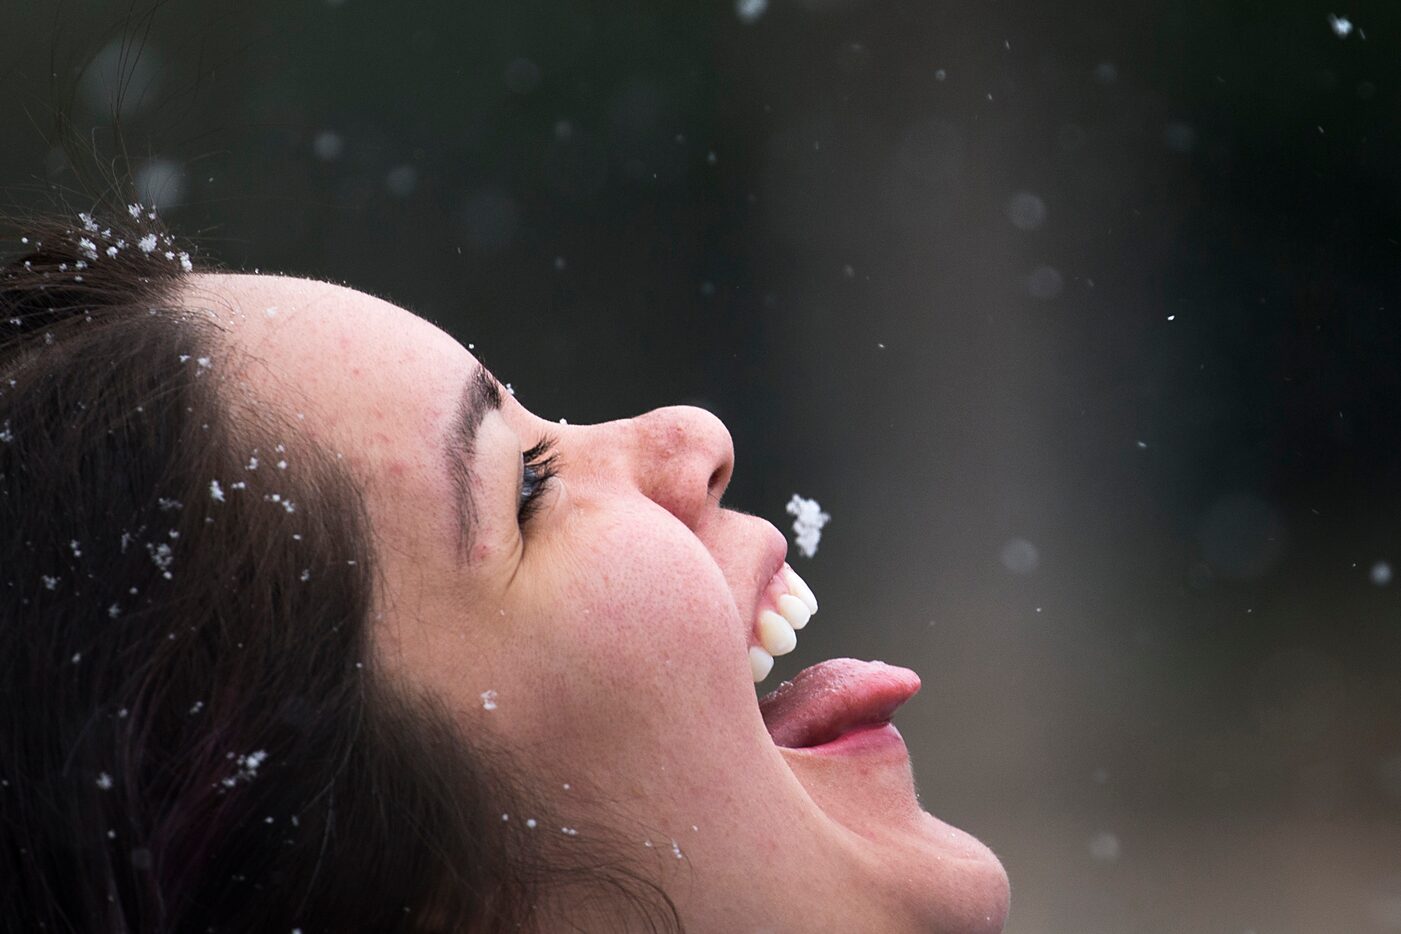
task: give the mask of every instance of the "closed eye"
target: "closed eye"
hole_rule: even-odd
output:
[[[557,440],[554,436],[545,436],[535,445],[522,453],[522,468],[518,492],[518,523],[523,529],[537,512],[541,504],[541,497],[548,483],[558,472],[557,454],[553,453]]]

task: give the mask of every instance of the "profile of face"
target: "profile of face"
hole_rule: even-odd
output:
[[[183,305],[216,313],[229,341],[268,369],[237,374],[260,405],[274,407],[346,463],[365,488],[383,580],[373,631],[376,663],[445,702],[466,737],[483,737],[510,749],[535,789],[571,826],[537,828],[537,833],[578,833],[604,825],[635,839],[639,866],[653,867],[691,932],[1000,931],[1008,909],[1008,878],[991,850],[923,810],[916,799],[908,754],[900,739],[794,749],[775,744],[757,705],[748,649],[760,644],[755,620],[787,591],[783,533],[759,518],[719,506],[735,462],[730,436],[721,421],[698,407],[672,407],[597,425],[562,424],[527,411],[460,343],[424,319],[380,299],[328,283],[267,276],[200,274],[187,282]],[[554,477],[523,467],[523,452],[553,438]]]

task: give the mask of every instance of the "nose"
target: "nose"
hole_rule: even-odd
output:
[[[706,410],[692,406],[672,406],[654,410],[631,420],[635,441],[635,474],[639,488],[649,497],[692,528],[696,528],[713,498],[716,508],[733,472],[734,453],[731,435],[721,420]]]

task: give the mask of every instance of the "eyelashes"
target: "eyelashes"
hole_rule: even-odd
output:
[[[552,436],[545,436],[536,444],[522,453],[522,471],[518,509],[518,524],[525,526],[541,506],[541,497],[550,479],[558,474],[557,454],[553,453],[557,440]]]

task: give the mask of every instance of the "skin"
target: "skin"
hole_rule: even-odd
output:
[[[505,393],[503,409],[482,418],[473,465],[477,525],[468,561],[462,563],[442,440],[464,382],[479,364],[464,346],[429,322],[385,301],[333,284],[279,277],[217,274],[192,277],[184,303],[214,312],[233,347],[262,361],[237,374],[246,389],[345,460],[365,484],[384,580],[375,632],[378,661],[444,700],[467,736],[489,736],[511,747],[553,809],[580,831],[605,826],[636,842],[638,864],[663,882],[691,932],[1001,931],[1008,910],[1009,882],[996,856],[979,841],[920,809],[905,749],[837,757],[775,747],[761,721],[746,653],[766,587],[787,546],[783,534],[764,520],[718,506],[735,460],[730,436],[720,420],[696,407],[670,407],[599,425],[564,425],[534,415]],[[516,523],[521,454],[545,434],[557,436],[561,471],[524,531]],[[480,694],[495,689],[497,709],[485,710]]]

